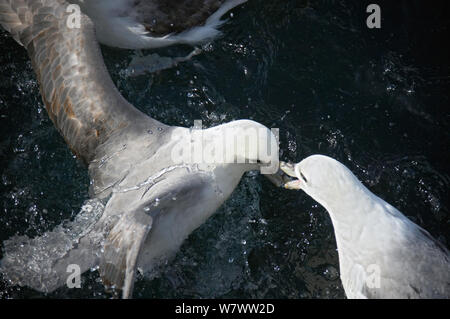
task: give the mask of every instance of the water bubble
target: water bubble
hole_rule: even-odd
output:
[[[395,90],[396,88],[396,86],[392,84],[390,85],[388,85],[386,89],[387,92],[391,92]]]
[[[95,266],[90,268],[90,271],[93,272],[98,270],[99,269],[99,265],[97,265]]]

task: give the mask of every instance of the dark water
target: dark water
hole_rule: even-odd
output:
[[[273,1],[253,0],[233,11],[233,16],[223,28],[223,36],[207,46],[204,53],[174,68],[151,75],[129,78],[123,73],[134,52],[103,47],[105,61],[118,88],[127,99],[146,113],[167,124],[192,126],[195,119],[201,119],[206,127],[238,119],[249,118],[280,130],[281,159],[295,161],[316,153],[329,155],[344,163],[375,193],[389,202],[448,246],[450,238],[449,223],[449,133],[450,51],[447,47],[450,15],[449,5],[444,2],[400,1],[379,1],[383,17],[381,30],[369,30],[365,25],[367,1]],[[301,192],[292,192],[276,189],[257,173],[247,173],[232,196],[218,212],[188,238],[175,258],[155,280],[138,279],[134,297],[145,298],[211,297],[266,298],[343,298],[344,294],[338,276],[338,259],[331,221],[325,210]],[[38,235],[75,216],[86,199],[89,181],[86,169],[72,155],[50,121],[42,104],[37,83],[25,50],[17,45],[5,31],[0,31],[0,243],[16,234]],[[108,298],[99,282],[97,271],[83,275],[83,289],[62,288],[52,294],[44,295],[26,288],[11,287],[0,278],[0,297],[5,298]],[[192,48],[180,46],[155,51],[162,56],[186,55]]]

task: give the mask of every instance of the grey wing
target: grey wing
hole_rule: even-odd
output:
[[[103,234],[96,226],[104,208],[99,200],[89,200],[92,209],[81,211],[74,220],[65,224],[34,238],[30,238],[26,236],[14,236],[3,242],[3,258],[0,262],[0,271],[8,282],[13,285],[27,286],[42,292],[51,292],[67,283],[69,275],[68,266],[78,266],[81,273],[98,264]]]
[[[114,85],[106,69],[94,32],[93,24],[88,17],[82,14],[79,17],[80,24],[76,26],[76,17],[64,0],[0,0],[0,23],[21,44],[27,49],[40,85],[41,94],[48,114],[74,153],[88,164],[91,160],[98,145],[104,142],[113,134],[142,121],[147,117],[126,101],[120,94]]]
[[[139,255],[147,238],[152,228],[155,224],[155,220],[173,209],[173,207],[185,207],[185,202],[188,206],[189,203],[201,201],[204,190],[210,187],[209,180],[198,174],[190,174],[181,179],[177,179],[176,183],[170,180],[165,180],[156,185],[143,195],[143,200],[144,204],[128,212],[122,213],[118,221],[107,236],[104,246],[104,252],[101,260],[99,269],[103,282],[106,286],[121,290],[123,298],[131,298],[136,272],[136,268]],[[108,208],[114,211],[114,207],[123,207],[122,201],[127,199],[114,198],[115,203],[109,204]],[[156,199],[159,205],[154,205]]]
[[[104,247],[104,252],[100,266],[100,272],[103,282],[106,286],[113,287],[122,290],[122,298],[126,299],[131,297],[135,278],[136,266],[137,259],[140,251],[149,231],[150,231],[153,221],[152,217],[143,210],[139,210],[129,214],[123,214],[117,223],[110,232],[106,240]]]

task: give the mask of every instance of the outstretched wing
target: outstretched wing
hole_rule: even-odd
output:
[[[166,214],[173,214],[182,213],[186,218],[179,220],[180,225],[173,225],[174,229],[196,229],[202,222],[198,221],[198,217],[187,214],[188,208],[204,202],[206,193],[211,190],[210,177],[200,173],[189,173],[183,175],[179,175],[175,178],[161,181],[148,190],[141,190],[144,204],[135,209],[123,213],[107,237],[104,246],[104,250],[99,269],[103,282],[106,286],[118,290],[122,290],[122,298],[131,298],[134,283],[138,258],[148,236],[157,219],[164,218]],[[116,203],[108,203],[107,209],[113,211],[118,207],[122,207],[127,200],[127,196],[120,198],[121,194],[114,194],[120,197],[110,198]],[[204,210],[200,209],[195,213],[207,215]],[[178,243],[175,239],[173,242],[176,246]]]
[[[115,87],[107,71],[95,36],[92,21],[86,16],[72,10],[64,0],[0,0],[0,24],[21,44],[27,49],[40,86],[41,94],[48,114],[74,153],[88,164],[93,157],[96,147],[107,140],[113,133],[123,130],[131,123],[136,124],[149,119],[125,100]]]

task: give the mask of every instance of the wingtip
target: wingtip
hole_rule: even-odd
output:
[[[122,216],[109,234],[104,245],[104,252],[100,266],[100,274],[105,287],[113,292],[122,291],[122,298],[126,299],[131,298],[134,284],[136,265],[140,250],[144,242],[151,227],[152,221],[152,217],[142,212],[131,212]]]

